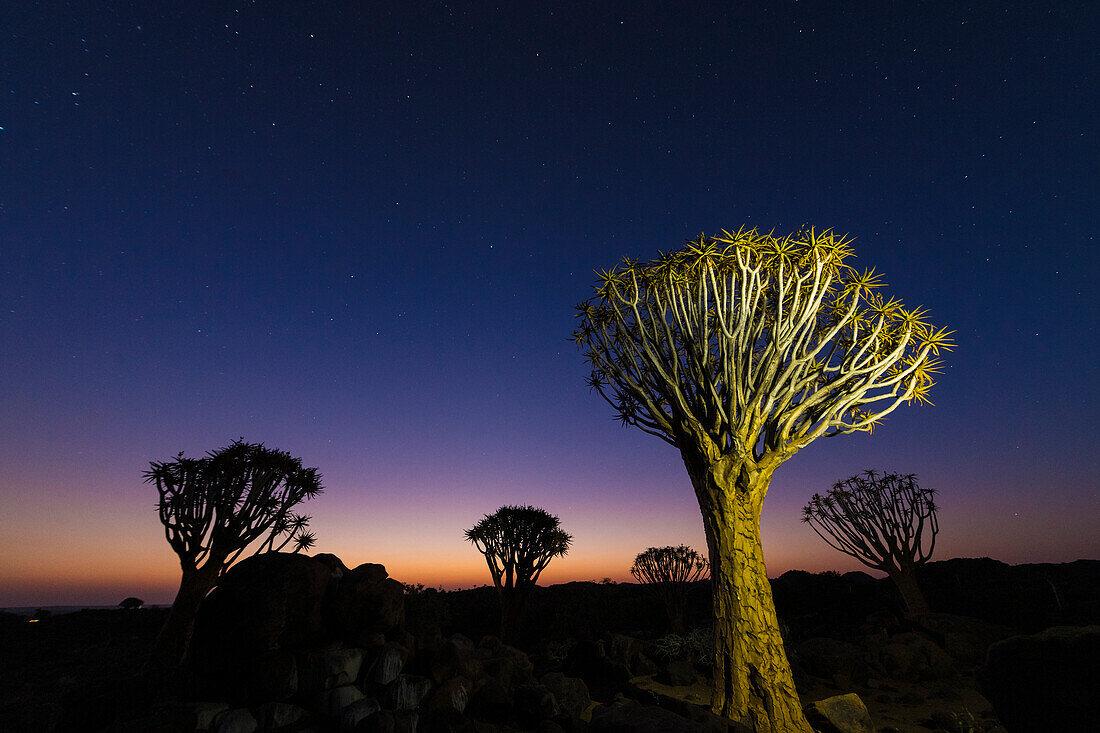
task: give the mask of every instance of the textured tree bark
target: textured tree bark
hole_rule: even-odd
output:
[[[904,566],[896,570],[889,571],[889,575],[897,587],[907,610],[907,615],[914,616],[929,613],[930,609],[924,596],[916,580],[915,569],[911,566]]]
[[[203,600],[217,582],[217,572],[200,570],[184,570],[180,587],[171,608],[169,615],[156,640],[149,664],[153,669],[172,669],[181,666],[186,658],[190,643],[198,610]]]
[[[704,467],[697,462],[685,460],[700,502],[710,557],[714,614],[715,654],[714,685],[711,708],[715,714],[753,726],[755,733],[813,733],[802,711],[782,639],[764,563],[759,528],[762,500],[772,473],[720,460]]]
[[[504,644],[518,647],[522,639],[522,620],[526,597],[526,590],[513,588],[511,589],[501,588],[499,593],[501,608],[501,639]]]

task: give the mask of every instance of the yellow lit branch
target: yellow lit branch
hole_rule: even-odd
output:
[[[874,270],[859,272],[846,263],[853,255],[848,237],[808,229],[782,238],[744,229],[691,240],[681,249],[645,263],[626,260],[612,270],[600,273],[595,297],[577,306],[580,324],[573,337],[591,365],[590,386],[615,407],[619,419],[677,446],[707,442],[710,455],[734,455],[761,461],[769,457],[782,461],[818,437],[871,429],[902,402],[926,402],[940,363],[932,357],[951,348],[950,333],[928,324],[923,308],[907,309],[896,299],[884,300],[877,290],[885,284]]]

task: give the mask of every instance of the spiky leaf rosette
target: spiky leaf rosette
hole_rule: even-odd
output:
[[[871,429],[902,402],[926,402],[940,364],[935,356],[951,347],[949,332],[931,326],[922,308],[907,308],[895,298],[886,299],[877,291],[885,285],[873,269],[859,272],[847,264],[853,255],[848,237],[808,229],[783,237],[743,229],[689,240],[683,248],[646,262],[624,259],[617,268],[600,273],[594,296],[576,307],[580,324],[572,336],[592,367],[587,383],[615,408],[618,419],[677,446],[707,444],[708,452],[760,458],[770,454],[784,459],[818,437]]]

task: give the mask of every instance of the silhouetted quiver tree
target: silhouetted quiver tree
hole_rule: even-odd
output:
[[[712,710],[723,717],[750,722],[758,731],[810,733],[791,677],[763,560],[759,529],[762,506],[774,473],[783,462],[819,437],[872,429],[882,418],[906,401],[926,401],[939,365],[934,356],[949,345],[948,333],[928,325],[924,311],[878,295],[882,279],[871,270],[859,273],[845,262],[853,255],[848,238],[806,229],[784,238],[747,230],[690,240],[683,248],[647,262],[628,260],[601,274],[593,297],[577,306],[580,323],[573,336],[593,368],[587,383],[614,407],[620,421],[657,437],[679,450],[699,503],[707,539],[715,620],[715,671]]]
[[[501,638],[504,643],[516,645],[520,642],[522,617],[527,595],[551,560],[568,552],[572,537],[561,529],[559,519],[542,509],[530,506],[503,506],[492,515],[487,515],[473,527],[465,531],[466,538],[484,555],[501,603]]]
[[[666,609],[672,631],[681,635],[686,629],[685,620],[687,596],[690,584],[698,580],[707,572],[708,562],[692,548],[682,545],[657,548],[652,547],[637,555],[631,569],[632,576],[655,591],[661,599]]]
[[[878,473],[870,470],[837,483],[824,496],[815,493],[803,510],[803,520],[831,547],[855,558],[870,568],[886,572],[896,585],[910,614],[928,613],[929,608],[916,580],[915,568],[928,560],[933,553],[938,526],[933,489],[920,488],[914,474]]]
[[[181,584],[169,616],[157,640],[152,660],[158,666],[179,665],[186,655],[199,605],[225,571],[250,547],[256,553],[282,550],[290,545],[295,552],[311,548],[316,536],[307,529],[311,517],[291,513],[296,505],[321,493],[320,476],[316,468],[303,468],[301,460],[285,452],[240,440],[200,458],[187,458],[181,453],[172,461],[151,463],[144,480],[155,484],[159,493],[158,510],[168,543],[179,557],[182,571]]]

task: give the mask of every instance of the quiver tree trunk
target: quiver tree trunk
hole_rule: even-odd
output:
[[[181,584],[166,621],[158,635],[149,662],[150,666],[155,669],[170,669],[181,666],[185,660],[190,643],[198,610],[203,600],[216,584],[218,576],[216,567],[211,569],[205,568],[198,569],[185,569],[182,575]]]
[[[499,592],[501,611],[501,639],[504,644],[518,647],[522,638],[522,621],[526,598],[526,590],[517,588],[500,588]]]
[[[930,609],[916,579],[915,566],[911,564],[903,564],[900,568],[888,570],[888,574],[898,589],[909,616],[915,616],[928,613]]]
[[[720,464],[693,473],[691,464],[686,461],[700,502],[709,550],[714,617],[715,667],[711,709],[716,715],[751,725],[755,733],[813,733],[804,716],[794,683],[781,634],[763,558],[760,531],[761,505],[770,475],[740,470],[723,472]]]
[[[670,625],[671,631],[675,634],[681,635],[685,633],[687,628],[686,621],[686,601],[683,597],[669,599],[666,603],[666,610]],[[682,592],[686,594],[686,588]]]

